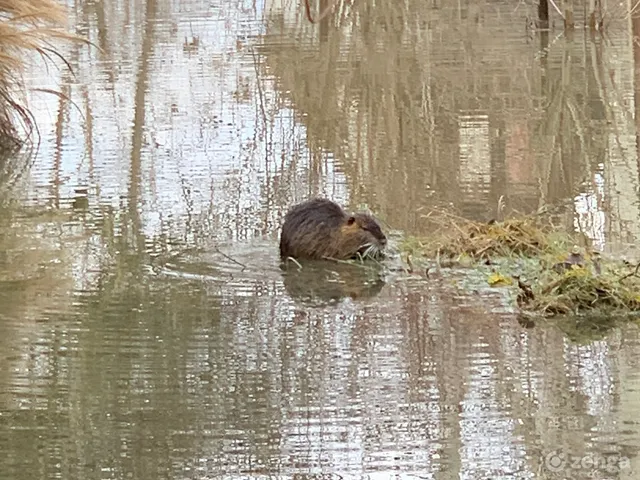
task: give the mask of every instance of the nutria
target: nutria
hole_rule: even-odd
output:
[[[316,198],[301,203],[291,208],[287,214],[281,231],[280,246],[280,254],[283,259],[288,257],[310,259],[346,259],[355,258],[359,253],[362,257],[379,255],[386,245],[387,240],[375,218],[369,214],[361,212],[350,214],[346,212],[337,204],[327,199]]]

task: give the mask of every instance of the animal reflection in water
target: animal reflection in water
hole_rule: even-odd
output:
[[[347,213],[336,203],[327,199],[316,198],[301,203],[295,206],[286,214],[280,237],[280,256],[284,261],[288,258],[301,259],[328,259],[345,260],[358,257],[364,258],[371,257],[380,257],[387,243],[387,239],[377,221],[373,216],[363,212]]]
[[[372,298],[379,294],[385,284],[381,274],[382,269],[375,265],[364,267],[358,264],[354,265],[311,260],[305,262],[302,269],[292,264],[282,264],[282,272],[284,287],[290,297],[302,303],[319,306],[336,303],[345,298],[358,299]]]
[[[284,286],[291,297],[309,303],[329,303],[338,301],[345,297],[356,298],[365,298],[377,295],[385,283],[380,275],[380,269],[375,266],[351,265],[334,262],[327,262],[321,260],[346,260],[356,258],[382,258],[387,239],[378,222],[373,216],[363,212],[347,213],[336,203],[327,199],[315,198],[296,205],[287,214],[281,231],[280,242],[280,257],[284,262],[282,266],[283,270]],[[306,260],[303,269],[297,260]]]

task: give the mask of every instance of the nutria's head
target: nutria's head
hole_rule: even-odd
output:
[[[352,257],[358,254],[364,257],[373,257],[380,256],[387,243],[386,237],[382,231],[379,224],[373,216],[365,213],[358,212],[351,215],[347,215],[344,224],[340,227],[341,234],[340,251],[343,252],[345,257]]]

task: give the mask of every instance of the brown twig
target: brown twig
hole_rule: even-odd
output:
[[[242,271],[244,271],[247,267],[246,265],[236,260],[232,257],[228,255],[223,252],[217,247],[214,248],[216,252],[232,262],[242,267]]]
[[[635,267],[634,271],[633,272],[628,274],[621,277],[618,281],[621,282],[627,278],[634,276],[638,276],[638,272],[640,269],[640,263],[638,263]]]
[[[318,18],[314,21],[311,15],[311,11],[309,3],[309,0],[304,0],[305,12],[308,19],[310,23],[314,24],[320,21],[328,15],[331,10],[335,7],[339,0],[334,0],[333,3],[327,6],[324,11],[322,11]]]

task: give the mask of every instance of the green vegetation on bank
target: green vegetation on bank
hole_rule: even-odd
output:
[[[513,218],[500,222],[478,223],[445,214],[438,222],[442,225],[427,238],[406,238],[399,246],[406,262],[412,265],[427,261],[441,266],[480,267],[486,272],[488,283],[493,286],[513,288],[521,313],[541,318],[558,316],[570,318],[577,328],[598,329],[594,323],[609,327],[614,317],[634,316],[640,312],[640,266],[605,258],[597,252],[583,246],[584,238],[555,226],[540,216],[532,216]]]

